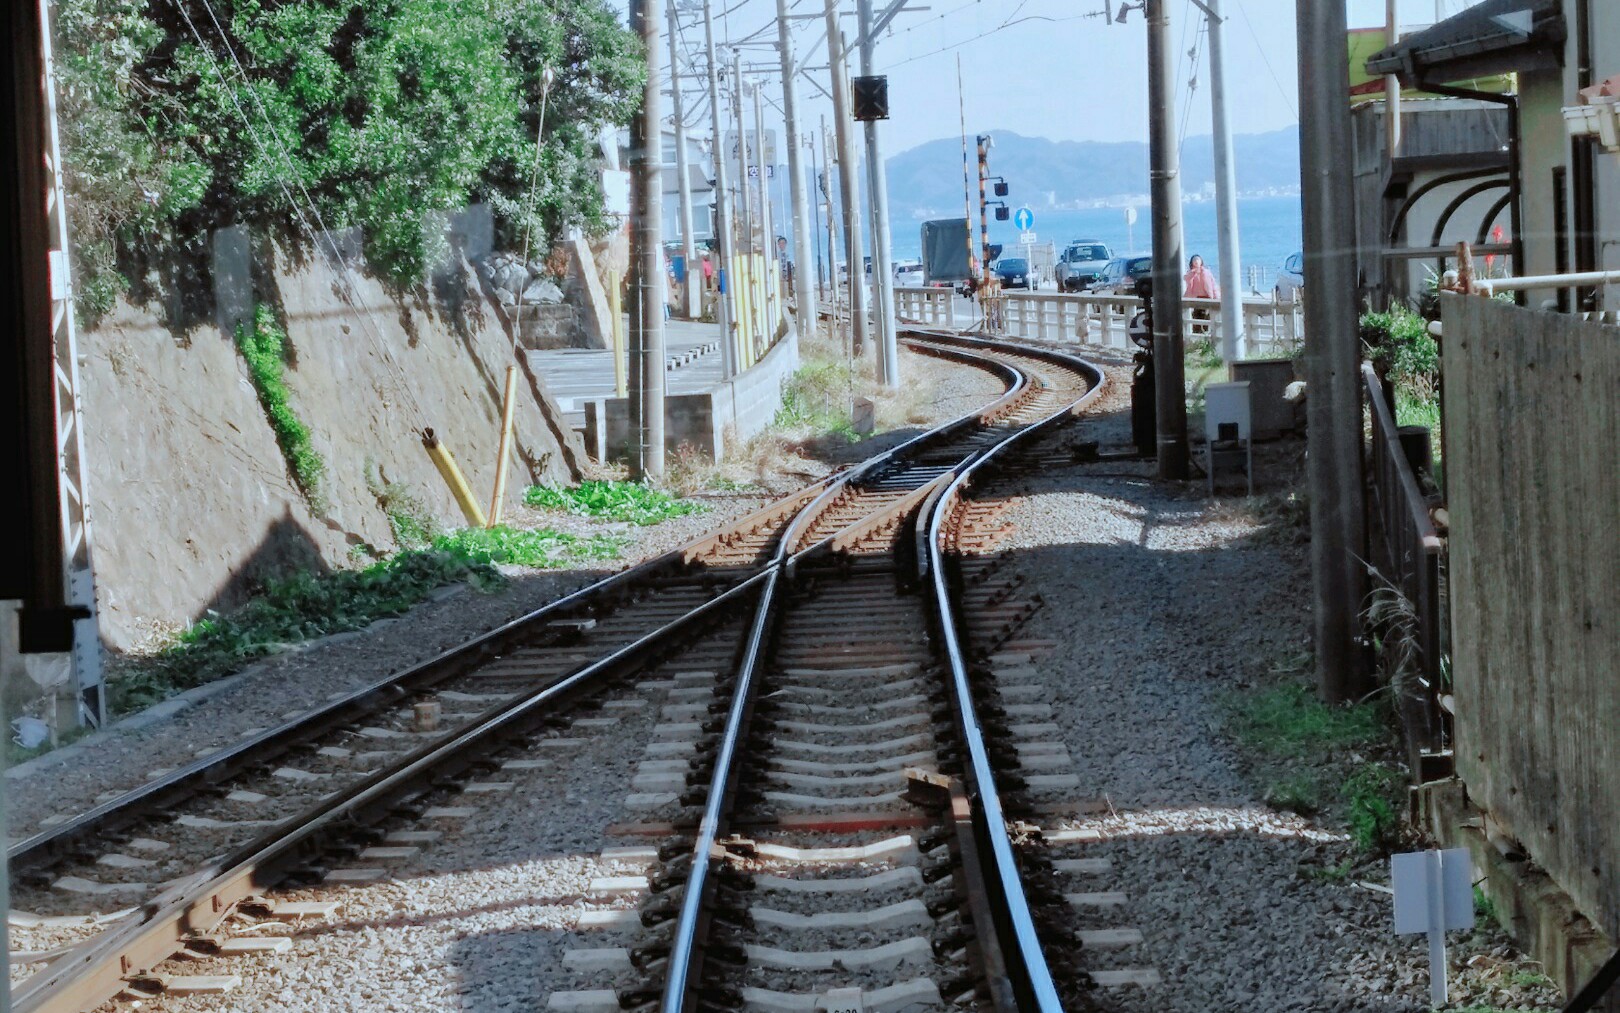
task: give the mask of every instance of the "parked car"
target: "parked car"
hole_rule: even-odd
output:
[[[1281,268],[1274,289],[1274,297],[1278,302],[1291,303],[1299,301],[1303,287],[1303,253],[1295,253],[1287,258]]]
[[[894,270],[895,274],[895,285],[900,286],[922,286],[924,282],[923,264],[919,261],[897,263]]]
[[[1153,276],[1153,261],[1150,254],[1115,258],[1109,262],[1099,278],[1086,290],[1096,294],[1115,295],[1135,295],[1138,278]]]
[[[1061,291],[1071,292],[1080,291],[1098,279],[1106,268],[1113,255],[1109,247],[1099,242],[1083,240],[1072,243],[1064,250],[1055,267],[1055,278]]]
[[[1018,288],[1026,289],[1030,287],[1030,273],[1029,262],[1024,258],[1002,258],[995,263],[994,270],[1003,289]]]

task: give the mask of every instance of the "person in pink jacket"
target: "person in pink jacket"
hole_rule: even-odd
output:
[[[1192,298],[1220,299],[1219,285],[1214,275],[1205,265],[1202,257],[1196,254],[1191,257],[1188,270],[1184,279],[1185,285],[1184,296]]]
[[[1220,291],[1218,283],[1213,274],[1205,265],[1202,257],[1196,254],[1191,257],[1188,270],[1184,279],[1184,296],[1189,298],[1212,299],[1220,299]],[[1193,321],[1208,321],[1212,314],[1207,308],[1197,307],[1192,312]],[[1209,334],[1210,326],[1206,323],[1193,323],[1193,333],[1203,336]]]

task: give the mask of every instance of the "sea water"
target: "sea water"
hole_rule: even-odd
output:
[[[1250,265],[1262,268],[1266,292],[1284,260],[1302,248],[1302,227],[1300,197],[1258,197],[1238,200],[1240,252],[1246,284]],[[1106,207],[1075,210],[1036,210],[1033,230],[1040,244],[1053,243],[1059,253],[1074,240],[1095,240],[1108,244],[1117,256],[1151,252],[1151,213],[1149,207],[1141,206],[1134,226],[1127,225],[1124,207]],[[1220,272],[1216,203],[1212,201],[1185,202],[1183,206],[1184,260],[1198,253],[1213,271]],[[895,218],[891,226],[895,261],[915,260],[919,257],[921,221]],[[1004,256],[1019,256],[1019,232],[1011,222],[990,221],[991,242],[1005,244]]]

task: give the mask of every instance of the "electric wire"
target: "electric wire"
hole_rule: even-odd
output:
[[[425,423],[426,417],[409,376],[396,360],[381,333],[380,324],[369,307],[358,306],[350,295],[356,275],[324,221],[297,172],[291,158],[255,90],[247,86],[248,92],[276,146],[282,164],[303,196],[345,278],[345,287],[338,290],[340,297],[356,312],[358,320],[378,347],[386,363],[395,374],[420,423]],[[185,6],[185,0],[177,0],[176,4],[202,51],[208,55],[210,67],[215,73],[261,156],[269,156],[269,151],[221,70],[215,57]],[[250,80],[209,0],[202,1],[225,49],[236,68],[239,80],[246,86]],[[285,180],[278,177],[277,183],[313,244],[319,247],[320,242],[297,200],[288,189]]]

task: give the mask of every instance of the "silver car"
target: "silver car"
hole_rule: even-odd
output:
[[[924,274],[923,265],[919,262],[900,262],[895,265],[894,270],[895,285],[905,287],[919,287],[924,285]]]

